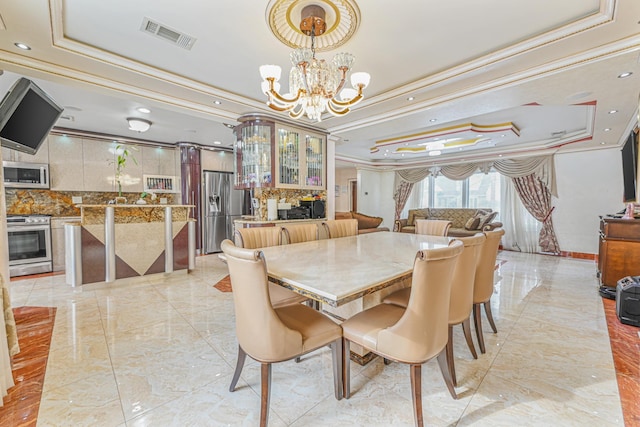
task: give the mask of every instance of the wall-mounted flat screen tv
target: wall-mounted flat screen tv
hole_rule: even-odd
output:
[[[25,78],[20,78],[13,85],[0,104],[0,137],[1,145],[12,149],[30,154],[35,154],[60,116],[63,110],[60,106],[32,81]]]
[[[638,134],[632,131],[629,135],[622,149],[622,163],[624,191],[623,201],[626,203],[633,203],[638,202],[639,194],[638,195],[639,173],[638,142]]]

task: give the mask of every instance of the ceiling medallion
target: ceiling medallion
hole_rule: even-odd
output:
[[[320,6],[325,12],[326,30],[315,38],[315,49],[318,53],[334,49],[344,44],[353,36],[360,22],[360,11],[354,0],[271,0],[267,6],[266,15],[267,22],[274,35],[283,43],[292,48],[311,48],[311,40],[300,28],[300,17],[304,8],[308,6]]]
[[[293,66],[289,78],[289,91],[283,94],[280,93],[280,80],[282,69],[277,65],[262,65],[259,70],[263,81],[261,86],[262,90],[268,97],[267,105],[275,111],[288,112],[291,118],[297,119],[305,115],[312,120],[322,121],[322,113],[328,112],[335,116],[341,116],[347,114],[352,106],[356,105],[363,97],[363,89],[369,85],[370,75],[364,72],[352,73],[350,77],[352,88],[345,88],[348,75],[355,59],[353,55],[344,52],[336,54],[330,62],[316,57],[316,40],[325,34],[330,26],[326,19],[328,11],[318,4],[307,4],[300,12],[299,28],[304,37],[310,40],[310,48],[300,47],[291,52],[290,59]]]

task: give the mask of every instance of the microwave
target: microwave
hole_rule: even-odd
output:
[[[27,188],[50,189],[49,178],[49,165],[40,163],[30,163],[3,161],[4,184],[5,188]]]

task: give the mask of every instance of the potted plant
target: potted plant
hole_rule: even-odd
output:
[[[125,203],[127,199],[122,196],[122,183],[123,173],[129,158],[137,165],[137,161],[135,157],[131,152],[137,149],[134,147],[129,147],[120,144],[115,147],[116,160],[114,161],[116,170],[115,177],[115,181],[117,185],[118,193],[118,197],[116,197],[116,203]]]

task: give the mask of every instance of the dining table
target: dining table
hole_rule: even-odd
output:
[[[270,281],[321,303],[322,311],[340,321],[350,317],[365,309],[378,304],[389,294],[404,287],[410,286],[415,257],[418,251],[447,247],[453,238],[447,237],[391,232],[377,232],[339,238],[323,239],[301,243],[261,248],[266,261],[267,271]],[[360,357],[365,357],[364,350],[352,348]]]

